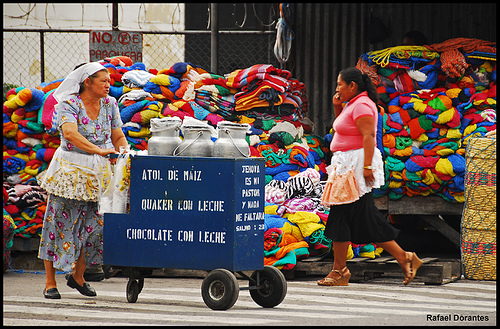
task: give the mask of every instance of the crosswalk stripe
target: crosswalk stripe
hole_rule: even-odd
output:
[[[105,301],[95,301],[95,304],[85,304],[85,307],[96,309],[107,307],[122,310],[126,308],[137,310],[159,311],[173,313],[186,311],[185,306],[171,305],[167,305],[153,304],[159,301],[179,301],[189,302],[190,306],[196,307],[197,314],[213,313],[214,311],[206,307],[201,297],[198,299],[192,297],[182,300],[186,296],[178,295],[171,295],[167,296],[163,295],[148,294],[144,296],[141,292],[137,303],[128,303],[124,297],[121,303]],[[271,311],[273,316],[279,316],[309,318],[329,318],[330,316],[318,309],[311,309],[312,312],[305,314],[300,314],[295,311],[301,310],[303,306],[292,303],[286,307],[281,304],[271,310],[263,308],[251,300],[251,297],[243,292],[232,308],[226,311],[234,315],[249,316],[253,315],[262,316],[269,316]],[[4,297],[4,302],[39,302],[43,304],[49,304],[47,307],[52,307],[50,304],[55,302],[41,298],[37,300],[33,300],[33,298],[8,297]],[[66,299],[64,305],[78,306],[82,306],[81,299],[74,300]],[[105,292],[107,297],[117,297],[118,294],[111,292]],[[350,318],[356,315],[342,314],[338,318]]]
[[[125,322],[115,322],[117,321],[103,323],[102,321],[97,322],[86,319],[80,322],[76,321],[71,321],[71,324],[67,321],[56,320],[40,319],[12,319],[4,317],[3,322],[4,326],[53,326],[68,326],[69,323],[72,326],[90,326],[88,327],[97,326],[104,326],[102,325],[111,326],[137,326],[137,323]],[[140,326],[147,326],[147,324],[141,323]],[[153,326],[157,326],[159,324],[149,324],[149,325]]]
[[[89,318],[94,319],[98,318],[120,320],[118,321],[129,320],[145,320],[147,315],[147,320],[158,322],[165,322],[169,323],[178,321],[200,323],[221,323],[237,325],[243,323],[252,325],[267,324],[278,324],[283,322],[269,318],[255,318],[225,317],[222,321],[220,317],[207,315],[181,315],[169,313],[146,313],[129,311],[123,312],[93,309],[65,308],[58,308],[57,311],[58,316],[64,316],[78,318]],[[54,313],[53,309],[47,307],[27,306],[23,306],[23,313],[29,313],[39,315],[45,315]],[[12,305],[3,305],[4,317],[6,312],[14,312],[19,311],[19,307]]]
[[[274,315],[278,316],[285,315],[290,316],[288,310],[302,310],[307,309],[314,312],[321,305],[322,310],[329,309],[351,313],[362,310],[367,313],[412,314],[418,315],[425,311],[481,311],[496,310],[496,301],[485,302],[479,307],[472,306],[466,301],[445,298],[429,298],[428,296],[406,295],[404,300],[394,301],[394,295],[389,292],[368,293],[358,290],[349,291],[349,287],[297,287],[293,286],[288,288],[288,293],[283,302],[275,308]],[[147,303],[147,309],[151,309],[151,302],[166,301],[173,301],[189,303],[198,306],[205,307],[199,289],[187,288],[154,288],[145,289],[140,293],[138,303],[126,303],[124,307],[125,294],[109,291],[100,291],[100,295],[107,299],[114,298],[121,298],[122,304],[113,304],[109,302],[95,301],[99,306],[116,307],[140,308],[141,303]],[[243,307],[260,310],[260,307],[251,300],[248,291],[242,291],[234,307]],[[360,305],[358,300],[347,296],[354,295],[358,296],[361,294],[382,300],[370,300],[370,306]],[[29,301],[33,302],[32,298],[23,300],[18,297],[12,298],[4,295],[4,302]],[[305,305],[303,301],[312,295],[318,296],[316,304]],[[156,310],[172,311],[172,305],[165,306],[157,305]],[[300,317],[321,317],[322,314],[310,313],[305,315],[301,314]],[[69,295],[79,297],[79,293],[71,291]],[[254,314],[247,309],[244,314]],[[40,297],[40,302],[46,300]],[[495,299],[494,295],[488,298]],[[80,299],[76,302],[81,304]]]
[[[201,323],[236,325],[242,324],[251,325],[281,325],[290,323],[299,318],[325,320],[333,317],[337,319],[364,318],[376,315],[397,316],[412,316],[423,318],[429,314],[463,312],[496,313],[496,283],[489,284],[468,282],[459,285],[455,283],[438,287],[417,284],[413,285],[350,283],[349,287],[326,287],[318,286],[315,281],[294,281],[288,283],[287,294],[281,304],[271,309],[263,308],[253,301],[248,290],[240,290],[238,299],[233,307],[226,311],[231,316],[221,318],[217,312],[208,308],[203,301],[201,294],[201,287],[183,287],[177,286],[154,288],[149,288],[146,278],[144,287],[136,303],[128,303],[126,299],[126,280],[123,280],[123,292],[104,289],[107,284],[100,284],[97,298],[84,298],[77,291],[62,289],[63,300],[50,300],[42,297],[18,296],[3,296],[4,325],[58,325],[83,321],[81,324],[97,323],[102,326],[100,319],[113,325],[127,325],[146,322],[150,324]],[[14,319],[15,313],[31,314],[38,318],[42,315],[55,314],[68,317],[68,321],[62,321],[35,319]],[[473,297],[481,301],[478,305],[470,305],[470,300],[464,297]],[[239,287],[244,287],[248,282],[241,282]],[[401,294],[403,288],[405,293]]]
[[[334,295],[348,302],[349,298],[344,296],[358,296],[361,294],[367,298],[376,299],[381,299],[379,302],[385,303],[385,300],[404,302],[432,304],[436,304],[440,306],[444,303],[451,306],[456,307],[463,305],[469,306],[469,301],[461,299],[445,298],[426,295],[421,295],[409,292],[402,295],[397,295],[382,291],[377,292],[361,290],[350,290],[349,287],[338,289],[340,287],[322,287],[325,289],[319,290],[317,289],[313,290],[318,295],[322,295],[321,298],[326,297],[327,299],[330,295]],[[297,292],[301,293],[312,292],[311,288],[303,288],[291,287],[288,291],[288,295],[300,298],[305,296],[300,296]],[[492,299],[489,301],[486,300],[481,303],[481,307],[496,307],[496,299],[494,295],[486,297]],[[460,296],[453,295],[455,298]]]

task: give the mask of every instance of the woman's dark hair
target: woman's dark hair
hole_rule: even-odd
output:
[[[366,73],[363,73],[358,69],[354,67],[350,67],[343,70],[339,73],[341,79],[348,84],[352,82],[356,83],[358,87],[359,92],[367,91],[369,97],[376,105],[379,99],[377,91],[370,78]]]

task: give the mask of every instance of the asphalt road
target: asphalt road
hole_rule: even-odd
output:
[[[287,293],[282,303],[273,308],[263,308],[253,301],[248,290],[240,290],[237,301],[229,310],[215,311],[207,307],[201,296],[202,278],[170,278],[160,277],[146,278],[141,292],[136,303],[128,303],[126,297],[127,277],[114,277],[98,282],[90,282],[97,292],[98,297],[85,297],[67,286],[63,274],[56,275],[62,300],[48,300],[43,297],[44,275],[27,272],[22,273],[10,271],[3,274],[3,325],[29,325],[36,326],[59,325],[88,325],[92,326],[113,325],[223,325],[232,326],[241,325],[262,326],[329,326],[444,325],[496,325],[496,281],[476,281],[463,279],[442,285],[427,285],[418,282],[405,286],[401,283],[402,277],[381,277],[362,283],[352,283],[347,287],[321,287],[316,284],[317,277],[310,276],[287,281]],[[247,280],[238,280],[240,288],[248,285]]]

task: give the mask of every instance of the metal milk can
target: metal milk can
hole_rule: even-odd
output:
[[[153,135],[148,142],[148,155],[157,155],[172,156],[174,150],[182,141],[179,135],[180,128],[182,121],[179,117],[166,117],[164,118],[152,118],[150,122],[150,129]]]
[[[204,125],[190,124],[186,125],[186,124],[182,126],[182,132],[184,136],[184,140],[177,146],[173,153],[174,156],[204,157],[213,157],[213,151],[214,143],[211,139],[211,131],[209,127]]]
[[[250,127],[250,124],[241,124],[228,121],[222,121],[217,124],[218,138],[214,144],[214,157],[236,158],[240,157],[250,157],[250,148],[248,143],[246,140],[246,134]]]

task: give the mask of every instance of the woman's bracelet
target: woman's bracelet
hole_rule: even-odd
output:
[[[370,165],[368,166],[364,166],[363,169],[365,169],[372,170],[372,166]]]

